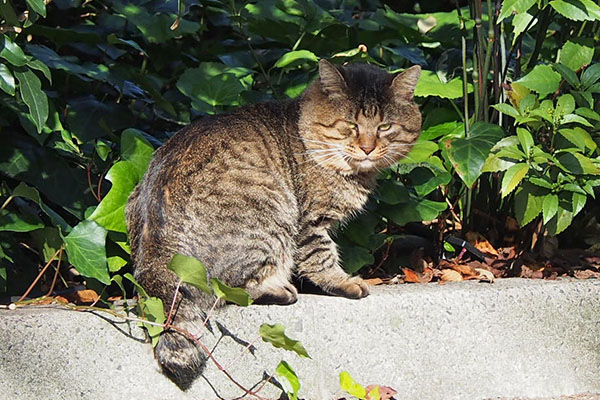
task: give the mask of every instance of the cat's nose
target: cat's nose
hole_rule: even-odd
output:
[[[359,146],[367,156],[368,155],[375,149],[375,146],[367,145],[363,145],[365,146]]]

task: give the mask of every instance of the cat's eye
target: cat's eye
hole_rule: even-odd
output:
[[[387,131],[391,128],[391,124],[387,123],[388,124],[383,124],[378,126],[378,131],[383,132],[383,131]]]

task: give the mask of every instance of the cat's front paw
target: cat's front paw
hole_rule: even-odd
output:
[[[369,286],[362,278],[358,277],[352,277],[347,279],[340,284],[332,290],[332,293],[339,296],[356,299],[362,298],[368,296],[370,291]]]

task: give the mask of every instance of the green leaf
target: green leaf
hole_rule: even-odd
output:
[[[559,200],[557,195],[553,194],[549,194],[544,196],[543,205],[543,224],[547,224],[550,219],[556,215],[558,208]]]
[[[415,90],[414,95],[420,97],[437,96],[442,98],[453,99],[463,97],[463,84],[461,78],[455,78],[447,82],[443,83],[435,72],[427,70],[423,70],[420,77]],[[468,84],[467,92],[472,92],[472,85]]]
[[[526,12],[524,12],[514,15],[512,23],[513,27],[513,34],[512,45],[514,45],[519,37],[525,30],[533,19],[532,15]],[[531,28],[536,24],[537,20],[531,24]],[[498,22],[502,22],[499,19]]]
[[[559,134],[569,141],[571,143],[581,150],[585,149],[586,142],[585,137],[586,133],[589,137],[589,134],[580,128],[571,129],[569,128],[563,128],[558,130]]]
[[[48,80],[49,83],[52,83],[52,76],[49,68],[42,61],[35,59],[34,60],[30,60],[27,65],[29,68],[37,70],[43,73],[44,77]]]
[[[563,46],[560,51],[559,62],[574,71],[578,70],[583,66],[591,63],[594,53],[594,49],[593,45],[589,46],[581,44],[568,40]]]
[[[46,17],[46,5],[44,0],[26,0],[27,3],[30,9],[34,11],[43,17]]]
[[[395,223],[399,225],[404,225],[410,222],[430,221],[438,217],[439,213],[447,208],[447,202],[438,202],[425,199],[421,200],[411,198],[408,202],[395,206],[381,205],[379,208],[379,212],[386,217],[390,219]]]
[[[28,107],[31,116],[36,126],[38,133],[41,133],[48,117],[48,100],[46,94],[41,89],[41,83],[38,77],[29,68],[21,71],[15,71],[15,75],[19,83],[19,89],[22,99]]]
[[[253,301],[249,294],[243,289],[238,287],[234,288],[228,286],[216,278],[211,278],[210,281],[211,286],[216,296],[221,299],[237,304],[241,306],[247,306],[252,305]]]
[[[389,179],[382,182],[379,186],[376,193],[378,199],[383,202],[387,204],[394,205],[398,204],[403,203],[409,200],[409,196],[408,191],[404,184],[396,180]]]
[[[129,196],[139,181],[136,167],[132,162],[126,161],[120,161],[113,165],[106,175],[106,179],[113,183],[109,192],[103,199],[88,219],[95,221],[107,229],[113,231],[126,233],[127,229],[125,215],[125,210]]]
[[[524,163],[519,163],[514,165],[507,169],[502,180],[501,189],[502,194],[502,198],[506,197],[510,192],[512,192],[523,179],[529,170],[529,166]]]
[[[566,95],[561,95],[558,99],[555,110],[556,114],[560,116],[564,116],[571,113],[575,110],[575,101],[573,97],[569,94],[564,94]]]
[[[273,67],[286,69],[291,69],[298,66],[308,62],[314,63],[318,62],[318,58],[315,54],[310,51],[306,50],[299,50],[295,51],[291,51],[286,53],[282,56],[279,59]]]
[[[135,279],[131,274],[132,273],[124,273],[123,277],[129,280],[135,287],[137,292],[141,297],[145,299],[149,298],[149,296],[146,291]]]
[[[11,40],[7,35],[1,34],[0,39],[0,57],[6,59],[10,63],[15,66],[24,66],[27,64],[28,60],[25,54],[21,48]]]
[[[592,21],[597,18],[598,9],[594,8],[595,4],[593,2],[584,0],[553,0],[548,4],[560,14],[569,19],[576,21],[582,21],[587,20]]]
[[[558,89],[561,79],[561,75],[553,70],[551,66],[547,65],[538,65],[530,72],[521,78],[516,82],[531,90],[536,91],[542,98],[551,93],[552,93]]]
[[[44,227],[44,225],[37,215],[25,213],[26,214],[18,214],[5,209],[0,211],[0,231],[21,232],[29,232]]]
[[[513,13],[520,14],[527,12],[538,0],[506,0],[503,1],[501,10],[498,19],[497,23],[499,23],[504,19],[511,16]]]
[[[120,152],[122,159],[131,163],[131,165],[137,173],[138,178],[138,182],[141,181],[153,156],[154,151],[153,147],[144,136],[144,132],[130,128],[123,131],[121,135],[121,145]]]
[[[340,388],[351,395],[360,399],[366,399],[366,389],[361,385],[356,382],[350,375],[347,371],[343,371],[339,374]]]
[[[491,149],[504,135],[503,129],[497,125],[483,122],[477,122],[470,128],[470,136],[467,138],[450,141],[446,143],[447,151],[448,156],[454,168],[459,176],[468,187],[472,186],[481,174],[483,166],[489,154]]]
[[[181,254],[175,254],[169,263],[168,268],[176,273],[177,276],[184,282],[190,284],[206,293],[210,294],[211,290],[208,284],[206,268],[204,266],[202,262],[195,258]]]
[[[297,395],[300,388],[301,387],[300,382],[295,372],[291,366],[287,362],[282,360],[278,365],[276,369],[277,375],[282,378],[281,382],[290,400],[296,400],[298,399]]]
[[[420,163],[426,161],[430,158],[433,153],[437,151],[439,147],[435,142],[424,140],[418,140],[415,144],[409,153],[402,159],[398,162],[399,164]]]
[[[368,265],[372,265],[375,261],[374,257],[371,251],[361,246],[349,243],[340,245],[340,253],[342,257],[342,263],[344,270],[350,274],[352,274],[358,271],[362,268]]]
[[[160,324],[164,324],[166,319],[165,317],[163,301],[159,298],[153,297],[142,297],[140,300],[140,305],[142,317],[150,322]],[[153,348],[157,345],[160,335],[163,331],[165,327],[142,322],[139,324],[146,328],[151,339]]]
[[[518,127],[516,131],[517,131],[517,135],[522,148],[523,148],[525,154],[529,156],[531,148],[534,144],[534,140],[532,134],[526,129]]]
[[[561,75],[571,86],[575,88],[579,87],[580,82],[575,72],[568,67],[564,65],[560,64],[552,64],[553,68],[558,71]]]
[[[0,88],[9,95],[14,96],[15,94],[15,80],[10,70],[6,64],[0,63]]]
[[[380,390],[378,385],[374,386],[369,392],[369,399],[374,400],[381,400],[380,394]]]
[[[600,175],[600,167],[594,163],[591,159],[579,153],[565,153],[558,157],[558,160],[561,166],[568,172],[576,174],[583,174]]]
[[[543,200],[548,191],[547,190],[534,185],[528,182],[524,182],[517,190],[514,197],[514,204],[515,216],[522,227],[528,224],[542,212]]]
[[[482,168],[482,172],[497,172],[504,171],[508,169],[512,166],[516,164],[514,161],[507,160],[495,154],[490,154],[486,160]]]
[[[203,63],[200,67],[186,69],[177,82],[176,86],[183,94],[191,98],[192,100],[201,101],[212,106],[223,105],[238,105],[239,96],[245,89],[237,76],[232,73],[222,73],[215,75],[211,70],[212,66],[207,63]]]
[[[556,213],[550,220],[546,226],[549,235],[553,236],[558,234],[563,231],[571,224],[573,217],[573,213],[569,210],[562,207],[559,201],[559,205]]]
[[[600,80],[600,62],[592,65],[585,69],[581,77],[581,83],[582,87],[586,89]]]
[[[121,268],[127,264],[126,260],[119,256],[112,256],[107,258],[108,268],[110,272],[118,272]]]
[[[261,324],[259,332],[263,340],[264,341],[270,343],[275,347],[295,352],[302,357],[311,358],[304,347],[299,341],[289,338],[285,333],[285,327],[280,324],[276,324],[272,325],[268,324]]]
[[[498,104],[492,105],[493,108],[506,115],[510,116],[514,118],[519,118],[521,115],[519,113],[515,108],[510,105],[506,103],[502,103]]]
[[[45,214],[49,216],[53,224],[61,228],[64,233],[68,232],[72,229],[63,218],[53,210],[46,205],[42,200],[40,194],[37,189],[29,186],[22,182],[12,191],[12,196],[17,197],[21,197],[26,198],[36,203]]]
[[[107,285],[110,284],[110,278],[108,272],[105,247],[105,243],[107,231],[95,222],[87,220],[83,220],[64,238],[66,249],[68,254],[69,262],[74,265],[78,272],[85,277],[94,278]]]
[[[574,192],[572,194],[572,208],[573,216],[577,215],[584,207],[586,203],[587,199],[587,196],[588,195]]]

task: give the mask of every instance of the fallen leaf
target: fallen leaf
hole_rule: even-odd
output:
[[[489,242],[484,236],[477,232],[470,231],[466,233],[465,237],[466,237],[467,241],[477,248],[479,250],[486,253],[493,255],[497,257],[498,253],[497,251]]]
[[[387,386],[375,385],[369,385],[365,388],[367,395],[366,400],[370,400],[370,396],[369,395],[372,389],[376,387],[380,388],[379,389],[379,399],[382,400],[390,400],[397,392],[392,388]]]
[[[587,269],[585,270],[578,270],[574,271],[574,276],[579,279],[581,279],[600,278],[600,273],[592,270]]]
[[[89,289],[79,290],[72,293],[64,294],[71,302],[76,303],[92,303],[98,300],[99,296],[94,290]]]
[[[439,268],[444,269],[451,269],[457,272],[466,277],[470,277],[478,275],[473,271],[475,270],[468,265],[463,264],[459,264],[445,260],[441,260],[439,264]]]
[[[405,282],[415,283],[419,283],[422,281],[421,280],[418,274],[412,270],[408,268],[403,268],[402,270],[405,276],[404,278]]]
[[[368,279],[363,279],[365,280],[363,281],[372,286],[380,285],[384,283],[384,280],[380,278],[370,278]]]
[[[483,282],[488,282],[493,283],[495,278],[493,273],[485,269],[481,268],[475,268],[474,270],[479,274],[478,279]]]
[[[424,270],[420,280],[421,283],[430,283],[434,276],[434,272],[432,268],[426,267]]]
[[[64,304],[68,304],[69,300],[62,296],[55,296],[54,299],[56,302]]]
[[[422,18],[417,21],[417,26],[420,32],[424,34],[428,32],[432,29],[437,25],[437,19],[431,15],[429,15],[424,19]]]
[[[442,270],[441,280],[444,282],[454,282],[461,281],[463,280],[462,275],[458,272],[452,269],[446,269]]]

